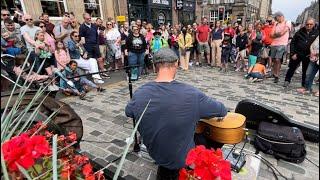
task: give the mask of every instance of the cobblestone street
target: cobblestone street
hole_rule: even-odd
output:
[[[290,90],[286,90],[282,87],[283,83],[283,77],[278,84],[274,84],[271,79],[256,83],[251,83],[243,78],[243,73],[232,72],[222,73],[217,70],[206,67],[193,67],[187,72],[183,71],[179,71],[176,78],[178,80],[192,85],[198,88],[210,96],[224,103],[230,111],[234,111],[238,102],[244,99],[253,99],[273,107],[282,111],[289,117],[300,122],[319,127],[319,98],[309,95],[300,95],[295,91],[299,87],[301,74],[296,74],[290,87]],[[120,156],[126,144],[124,140],[131,135],[132,127],[131,120],[125,116],[124,109],[129,99],[129,95],[128,84],[126,80],[124,72],[116,72],[120,81],[104,85],[107,91],[103,93],[98,93],[94,90],[88,93],[85,100],[80,100],[76,97],[63,98],[62,101],[70,104],[82,119],[84,126],[84,131],[83,142],[81,142],[81,150],[104,167],[110,161]],[[134,153],[129,153],[127,157],[120,175],[128,179],[139,179],[143,180],[147,179],[149,175],[151,180],[155,179],[157,167],[154,163],[140,157]],[[294,164],[272,158],[271,156],[263,155],[267,159],[282,173],[289,178],[300,179],[319,179],[319,168],[314,165],[307,160],[300,164]],[[307,157],[316,164],[319,164],[319,144],[315,143],[307,142]],[[273,177],[272,172],[268,167],[261,163],[257,179],[270,179]],[[132,82],[134,91],[140,86],[154,78],[154,75],[149,75],[136,82]],[[246,179],[246,173],[238,174],[234,173],[234,179]],[[108,169],[115,171],[117,163],[109,165]],[[254,150],[252,145],[248,144],[245,148]],[[116,74],[111,74],[111,81],[115,81],[112,76]]]

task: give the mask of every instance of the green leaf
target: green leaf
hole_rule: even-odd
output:
[[[53,176],[53,180],[57,180],[58,179],[57,164],[57,135],[56,133],[53,137],[52,144],[52,153],[53,151],[52,160]]]
[[[1,145],[1,166],[4,179],[9,180],[9,177],[6,165],[2,151],[2,143]]]
[[[17,163],[16,164],[19,170],[28,180],[32,180],[32,179],[28,173],[26,169],[25,169]]]
[[[120,169],[121,170],[126,156],[129,150],[129,148],[133,141],[134,136],[137,130],[142,118],[148,107],[151,101],[151,99],[150,99],[141,115],[135,127],[134,128],[132,133],[131,134],[130,139],[125,148],[124,152],[122,156],[119,164],[116,171],[114,176],[113,179],[113,180],[117,180],[120,173]]]

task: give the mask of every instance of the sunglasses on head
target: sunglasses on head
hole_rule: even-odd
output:
[[[24,19],[27,21],[32,21],[34,19]]]

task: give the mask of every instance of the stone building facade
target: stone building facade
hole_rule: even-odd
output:
[[[311,17],[315,19],[317,23],[318,21],[319,23],[319,2],[318,0],[313,2],[312,2],[310,6],[308,7],[297,17],[296,22],[299,23],[304,24],[309,16],[310,17]]]

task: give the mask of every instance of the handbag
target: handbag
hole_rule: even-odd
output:
[[[299,163],[303,162],[306,156],[306,147],[304,138],[302,133],[300,129],[296,127],[284,126],[272,123],[262,121],[259,125],[258,131],[254,141],[254,145],[257,150],[272,155],[277,159],[282,159],[290,162]]]
[[[264,46],[261,50],[260,57],[263,59],[267,59],[269,56],[269,49],[265,47]]]

